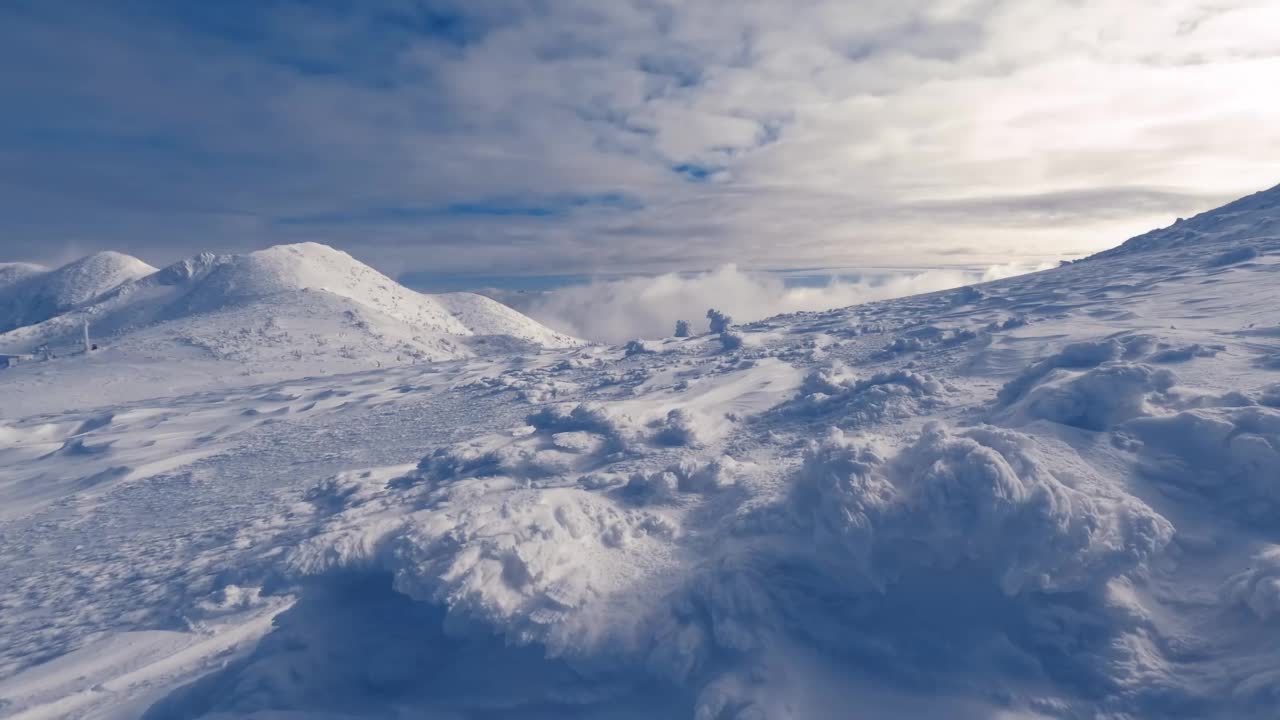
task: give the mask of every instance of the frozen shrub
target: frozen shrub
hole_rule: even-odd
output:
[[[674,447],[698,446],[697,429],[691,415],[683,409],[676,408],[670,411],[664,419],[653,424],[657,428],[652,440],[658,445]]]
[[[741,334],[727,330],[720,333],[719,337],[722,347],[725,352],[730,352],[741,347],[743,343],[743,338]]]
[[[1251,246],[1242,246],[1225,251],[1215,256],[1207,262],[1207,267],[1219,267],[1246,262],[1256,259],[1259,255],[1257,249]]]
[[[629,477],[627,484],[622,489],[622,494],[634,502],[647,503],[659,503],[672,500],[677,496],[679,489],[679,477],[674,473],[668,470],[652,472],[637,471]]]
[[[952,304],[957,305],[961,305],[976,302],[986,297],[981,291],[974,287],[970,286],[966,286],[954,291],[951,297]]]
[[[723,333],[732,325],[732,319],[730,316],[712,308],[707,311],[706,317],[709,321],[709,328],[711,333]]]
[[[1004,321],[992,321],[985,327],[989,331],[1009,330],[1025,326],[1027,322],[1026,318],[1022,316],[1007,317]]]
[[[652,351],[642,340],[634,339],[626,343],[624,347],[624,355],[627,357],[631,357],[640,354],[647,353]]]
[[[567,404],[545,407],[534,413],[527,416],[526,422],[537,430],[550,433],[582,431],[594,433],[607,437],[617,437],[620,433],[618,425],[599,404],[581,403],[571,407]]]
[[[1148,359],[1152,362],[1159,363],[1177,363],[1186,362],[1195,358],[1212,358],[1226,349],[1224,345],[1204,345],[1196,343],[1191,345],[1179,346],[1168,346],[1162,343],[1162,348]]]
[[[790,412],[804,416],[813,416],[838,413],[837,424],[844,427],[896,417],[908,417],[919,414],[925,409],[939,405],[944,391],[943,385],[930,375],[906,370],[883,371],[861,380],[838,363],[830,367],[813,371],[805,377],[795,397],[787,407]]]
[[[677,320],[675,325],[674,336],[678,338],[682,338],[689,337],[691,334],[689,321],[684,320]]]

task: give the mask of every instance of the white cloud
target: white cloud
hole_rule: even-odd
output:
[[[825,310],[867,302],[940,290],[993,280],[1049,267],[1006,264],[980,270],[940,269],[886,273],[859,280],[840,279],[837,275],[821,286],[793,286],[779,274],[742,271],[731,264],[706,273],[675,274],[596,281],[585,285],[570,286],[539,294],[497,295],[521,311],[554,328],[581,337],[602,342],[619,343],[630,339],[672,336],[676,320],[688,320],[700,333],[707,330],[706,311],[713,307],[732,316],[738,324],[784,313]]]
[[[964,262],[1037,259],[1100,249],[1179,216],[1275,183],[1280,139],[1280,96],[1270,90],[1280,72],[1280,39],[1274,2],[1225,0],[1208,8],[1199,0],[806,0],[802,2],[645,0],[472,3],[443,1],[382,14],[285,3],[257,18],[267,42],[245,45],[192,26],[89,7],[74,15],[46,8],[0,25],[0,60],[39,71],[0,75],[0,89],[19,99],[7,125],[92,139],[92,143],[31,144],[0,159],[0,176],[22,178],[0,195],[1,230],[33,249],[84,239],[146,254],[149,247],[174,253],[305,239],[334,243],[380,265],[432,270],[657,271],[739,262],[753,267],[935,263],[941,251],[970,250]],[[533,203],[612,193],[631,200],[626,208],[575,207],[552,218],[517,214],[452,218],[413,211],[500,200]],[[472,29],[462,43],[423,31],[422,6]],[[1098,215],[1095,204],[1137,194],[1164,200]],[[683,163],[706,170],[704,183],[672,170]],[[363,220],[322,221],[343,214]]]

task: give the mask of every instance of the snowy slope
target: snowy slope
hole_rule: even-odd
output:
[[[20,717],[850,718],[1274,718],[1280,692],[1280,253],[1278,189],[1059,269],[967,288],[825,312],[776,317],[716,336],[499,356],[271,383],[3,420],[0,435],[0,712]]]
[[[507,336],[549,347],[562,347],[566,345],[565,336],[550,329],[506,305],[479,294],[464,292],[453,292],[430,296],[440,304],[459,322],[475,335],[488,336]]]
[[[0,267],[0,279],[6,275],[17,279],[12,282],[0,282],[0,332],[40,322],[84,305],[104,293],[122,284],[154,273],[156,269],[132,256],[110,251],[104,251],[79,259],[49,272],[30,272],[35,266],[9,263],[7,272]]]
[[[1270,238],[1280,235],[1280,185],[1234,201],[1222,207],[1185,220],[1181,219],[1172,226],[1152,231],[1130,239],[1117,248],[1097,254],[1097,258],[1149,251],[1207,253],[1215,250],[1234,251],[1246,254],[1251,247],[1250,241],[1256,238]]]

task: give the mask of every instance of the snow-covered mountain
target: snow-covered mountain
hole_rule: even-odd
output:
[[[1171,226],[1155,230],[1130,239],[1118,247],[1095,255],[1096,259],[1141,252],[1154,251],[1165,253],[1165,257],[1200,256],[1219,250],[1226,253],[1246,251],[1251,247],[1250,241],[1256,238],[1269,238],[1280,235],[1280,185],[1239,199],[1221,207],[1186,220],[1180,219]],[[1231,257],[1225,256],[1217,259],[1230,264]]]
[[[829,311],[780,316],[715,335],[472,358],[117,403],[69,396],[64,376],[40,386],[44,401],[0,422],[0,709],[27,717],[380,717],[805,719],[814,718],[1275,718],[1280,688],[1280,187],[1057,269],[961,289]],[[230,333],[259,299],[206,310],[201,295],[183,296],[185,317],[225,318]],[[370,303],[289,283],[268,295],[305,303]],[[399,323],[429,311],[383,295],[378,317]],[[20,383],[0,371],[0,410]],[[238,297],[240,285],[219,281],[215,298]]]
[[[0,293],[9,286],[23,279],[49,271],[45,267],[37,264],[16,262],[17,263],[0,263]]]
[[[14,328],[0,335],[0,352],[29,352],[37,346],[76,348],[85,320],[90,323],[93,335],[111,358],[212,359],[271,365],[289,359],[339,362],[347,370],[413,360],[446,360],[470,356],[488,347],[524,343],[544,347],[568,347],[578,343],[494,301],[467,293],[428,296],[408,289],[344,253],[314,242],[279,246],[243,255],[200,254],[158,271],[117,253],[100,253],[54,271],[20,280],[10,294]],[[23,301],[41,310],[23,312]],[[57,298],[46,302],[35,301],[35,297]]]
[[[157,269],[136,258],[118,252],[104,251],[87,256],[50,271],[44,271],[40,266],[22,263],[7,264],[0,268],[0,332],[41,322],[84,305],[100,295],[122,284],[154,273]]]

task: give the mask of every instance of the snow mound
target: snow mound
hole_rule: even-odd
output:
[[[1080,374],[1057,370],[1042,379],[1020,401],[1013,405],[1013,411],[1025,419],[1043,419],[1087,430],[1100,431],[1107,430],[1126,420],[1151,414],[1152,399],[1165,393],[1176,384],[1176,378],[1170,371],[1141,364],[1120,363],[1091,369]]]
[[[1186,491],[1248,522],[1280,528],[1276,515],[1280,512],[1280,409],[1252,406],[1239,408],[1210,408],[1189,410],[1168,416],[1137,418],[1123,425],[1123,431],[1141,442],[1139,454],[1143,474],[1160,484]]]
[[[881,371],[862,379],[838,362],[829,367],[814,371],[806,376],[794,401],[785,408],[793,414],[811,416],[837,416],[837,425],[846,428],[862,423],[875,422],[890,418],[903,418],[915,416],[928,409],[941,405],[945,389],[941,383],[930,375],[906,370]]]
[[[931,347],[940,346],[951,346],[969,341],[979,337],[976,332],[968,328],[943,328],[932,325],[924,325],[923,327],[913,328],[884,346],[881,352],[886,357],[892,357],[893,355],[921,351]]]
[[[514,643],[544,642],[555,655],[602,652],[609,629],[588,624],[594,608],[627,600],[621,590],[657,567],[678,530],[671,517],[639,500],[626,475],[601,471],[630,453],[642,452],[642,429],[594,404],[546,408],[528,416],[530,432],[511,437],[495,436],[441,448],[423,458],[414,470],[390,481],[343,476],[319,485],[308,500],[322,511],[322,531],[289,554],[289,568],[306,576],[359,567],[393,571],[396,589],[422,601],[446,603],[451,624],[479,623],[500,628]],[[404,518],[398,510],[406,505],[421,508],[412,518]]]
[[[1122,359],[1130,359],[1141,356],[1146,348],[1154,344],[1154,339],[1146,335],[1138,335],[1122,338],[1110,338],[1100,341],[1087,341],[1068,344],[1059,351],[1029,366],[1014,379],[1005,384],[998,392],[997,399],[1000,403],[1008,405],[1018,400],[1032,388],[1041,383],[1049,374],[1058,369],[1083,370],[1095,368],[1105,363]]]
[[[653,683],[670,684],[663,694],[694,697],[695,717],[792,717],[780,709],[807,702],[786,669],[806,656],[795,648],[817,644],[856,666],[895,675],[929,656],[932,676],[966,666],[989,670],[1014,657],[1062,645],[1047,675],[1063,679],[1088,667],[1099,683],[1134,681],[1114,645],[1134,629],[1132,620],[1107,608],[1107,585],[1138,571],[1173,537],[1169,522],[1096,476],[1076,476],[1035,440],[1013,431],[982,427],[956,434],[932,426],[898,452],[839,434],[809,446],[789,492],[764,505],[739,505],[732,491],[760,468],[724,457],[694,456],[663,469],[625,473],[626,459],[648,451],[601,407],[577,406],[531,415],[532,434],[442,448],[397,479],[345,476],[320,484],[309,497],[321,520],[320,532],[289,553],[290,571],[331,583],[351,572],[389,572],[394,590],[443,612],[442,625],[458,636],[498,633],[516,648],[534,643],[551,659],[568,661],[586,679],[625,678],[612,692]],[[1095,627],[1082,645],[1068,627],[1037,626],[1066,608]],[[956,595],[1003,610],[951,623]],[[714,515],[697,508],[726,502]]]
[[[1222,595],[1228,603],[1243,605],[1248,608],[1261,620],[1265,621],[1280,617],[1280,545],[1272,545],[1256,554],[1250,569],[1234,576],[1225,584]]]
[[[873,447],[836,433],[808,450],[794,502],[813,517],[815,541],[845,560],[844,572],[862,577],[869,586],[883,589],[905,565],[920,563],[945,569],[965,564],[990,574],[1003,593],[1011,595],[1026,591],[1062,592],[1099,587],[1113,577],[1135,568],[1170,541],[1173,527],[1141,502],[1116,491],[1083,491],[1079,479],[1060,480],[1032,438],[1014,431],[984,427],[953,435],[937,425],[925,429],[916,442],[886,461]],[[1020,542],[1011,545],[1004,539],[1016,535]]]

